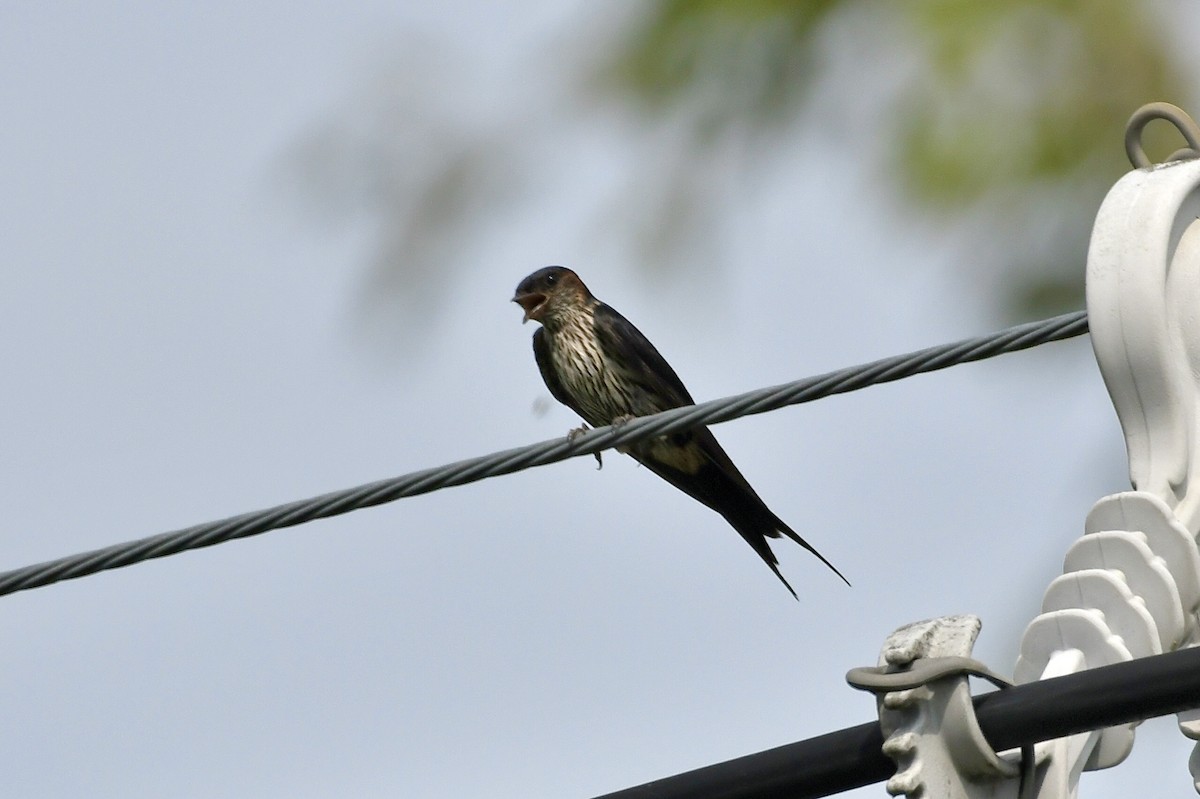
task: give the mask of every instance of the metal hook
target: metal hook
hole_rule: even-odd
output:
[[[1153,163],[1146,154],[1143,148],[1141,138],[1146,125],[1153,119],[1163,119],[1173,124],[1186,141],[1189,147],[1178,150],[1166,159],[1167,162],[1200,158],[1200,126],[1184,111],[1175,105],[1164,102],[1153,102],[1140,107],[1131,117],[1127,125],[1125,137],[1125,146],[1127,155],[1132,165],[1139,169],[1152,167]]]

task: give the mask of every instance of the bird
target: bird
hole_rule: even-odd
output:
[[[622,424],[634,418],[696,403],[670,364],[634,325],[610,306],[597,299],[573,270],[560,266],[550,266],[535,271],[519,283],[512,300],[524,310],[522,324],[531,320],[541,323],[532,338],[535,360],[550,394],[593,427]],[[849,582],[839,570],[768,508],[706,426],[640,441],[619,449],[658,476],[722,516],[747,542],[797,600],[796,592],[780,572],[778,561],[766,539],[786,536],[810,552],[850,586]]]

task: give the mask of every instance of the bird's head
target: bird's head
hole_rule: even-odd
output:
[[[545,323],[548,318],[552,319],[591,299],[591,295],[587,288],[575,273],[569,269],[559,266],[550,266],[536,271],[520,282],[512,299],[525,310],[523,322],[533,320]]]

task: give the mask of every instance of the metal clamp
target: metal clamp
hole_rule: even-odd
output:
[[[886,641],[877,667],[852,669],[845,678],[852,687],[875,693],[885,742],[882,751],[897,763],[897,773],[886,783],[889,793],[913,796],[928,795],[933,784],[939,799],[1023,798],[1036,785],[1034,747],[1022,747],[1019,764],[996,753],[978,726],[967,677],[980,677],[1002,688],[1012,684],[969,656],[982,623],[973,615],[945,617],[911,624],[894,631]]]

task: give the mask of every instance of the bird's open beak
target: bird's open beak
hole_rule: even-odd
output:
[[[522,322],[524,323],[528,321],[532,318],[536,319],[535,315],[547,299],[546,295],[538,292],[530,292],[532,293],[518,294],[513,297],[512,301],[519,304],[525,311]]]

